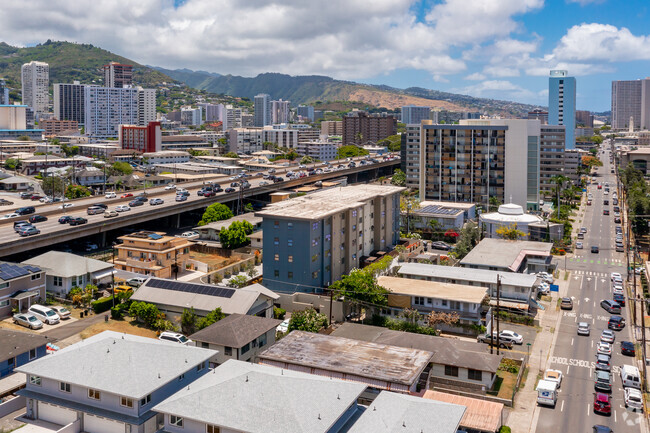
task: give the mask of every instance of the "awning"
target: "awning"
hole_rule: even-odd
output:
[[[501,299],[499,303],[500,307],[508,308],[513,309],[517,309],[521,310],[528,311],[529,307],[529,305],[524,303],[521,303],[513,301],[509,301]],[[489,305],[491,306],[495,306],[498,304],[497,303],[496,299],[491,299]]]
[[[108,269],[110,270],[101,271],[97,273],[92,273],[93,279],[100,279],[111,276],[111,275],[115,273],[115,270],[113,269]]]
[[[10,299],[17,300],[23,300],[32,297],[38,296],[40,294],[36,291],[25,291],[13,295]]]

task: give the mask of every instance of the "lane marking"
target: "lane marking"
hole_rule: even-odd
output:
[[[564,405],[564,400],[562,400],[561,407],[561,413],[563,411]]]

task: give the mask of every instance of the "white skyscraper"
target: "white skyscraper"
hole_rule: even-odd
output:
[[[141,87],[137,87],[138,95],[138,126],[147,126],[151,122],[156,120],[156,100],[155,89],[144,89]]]
[[[84,90],[85,133],[92,138],[114,138],[118,137],[119,131],[119,125],[134,125],[138,123],[139,115],[138,103],[139,99],[139,90],[135,88],[117,88],[86,86]]]
[[[255,126],[260,127],[266,126],[271,124],[271,108],[270,95],[266,94],[259,94],[254,97],[255,119]]]
[[[41,113],[48,112],[49,96],[49,65],[46,63],[33,61],[22,65],[21,71],[22,83],[22,102],[33,109],[37,118]]]
[[[8,88],[4,79],[0,78],[0,105],[8,105],[9,103],[9,88]]]
[[[289,107],[290,101],[283,101],[281,98],[280,100],[271,102],[271,124],[289,123]]]
[[[405,124],[420,124],[422,120],[428,120],[430,116],[431,108],[427,106],[422,106],[409,105],[401,107],[401,122]]]

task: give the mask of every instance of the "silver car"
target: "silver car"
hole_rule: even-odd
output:
[[[590,334],[590,327],[589,323],[585,322],[580,322],[578,323],[577,334],[580,335],[584,335],[589,336]]]
[[[30,313],[21,313],[13,315],[13,322],[16,324],[27,327],[31,329],[39,329],[43,327],[43,323],[34,315]]]
[[[52,306],[48,307],[50,308],[56,312],[62,320],[69,319],[71,315],[71,311],[66,308],[67,307],[61,306]]]

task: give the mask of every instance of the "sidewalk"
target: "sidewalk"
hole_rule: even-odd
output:
[[[537,394],[535,390],[537,375],[548,368],[549,360],[558,334],[557,330],[561,316],[560,311],[556,308],[557,300],[568,292],[569,279],[564,280],[565,272],[561,270],[559,276],[554,282],[559,285],[559,293],[551,292],[552,300],[545,310],[538,311],[540,325],[542,329],[538,334],[531,348],[528,365],[529,371],[524,387],[517,392],[514,405],[505,424],[511,427],[513,433],[526,433],[535,431],[539,414],[537,403]]]

